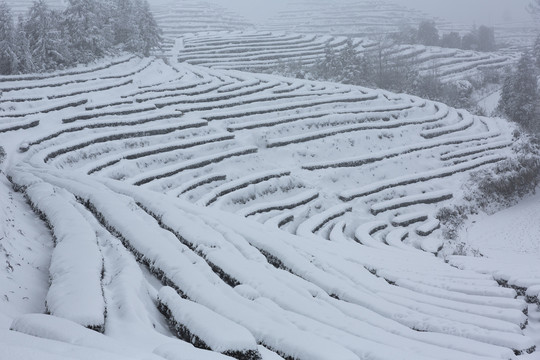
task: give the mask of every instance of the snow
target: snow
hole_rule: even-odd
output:
[[[158,297],[158,301],[165,306],[170,311],[171,321],[180,326],[185,328],[193,335],[197,337],[207,345],[210,349],[221,353],[236,352],[242,353],[250,351],[257,351],[256,341],[248,330],[227,319],[205,307],[191,301],[182,299],[172,287],[163,287],[159,292]]]
[[[46,110],[43,99],[57,95],[78,99],[85,86],[87,103],[39,114],[39,125],[0,134],[0,142],[8,154],[1,168],[18,184],[51,227],[51,233],[25,203],[22,192],[14,195],[2,173],[0,191],[2,229],[0,246],[1,267],[0,288],[10,301],[0,300],[0,342],[13,358],[48,358],[227,359],[231,352],[249,350],[265,359],[295,358],[300,360],[417,359],[516,359],[514,352],[528,351],[538,343],[536,311],[525,301],[539,293],[540,275],[536,270],[537,198],[514,218],[510,212],[471,227],[465,240],[481,249],[484,258],[453,256],[445,258],[438,252],[443,242],[435,215],[441,205],[454,203],[471,171],[514,156],[511,142],[513,127],[501,119],[478,117],[411,96],[353,86],[181,64],[171,59],[172,67],[159,59],[131,59],[103,69],[59,76],[6,82],[6,86],[29,88],[4,92],[12,99],[30,98],[12,109],[0,102],[7,115]],[[265,39],[270,43],[309,41],[314,37],[254,32],[249,33],[209,33],[199,38],[201,47],[223,42]],[[182,325],[214,351],[203,350],[177,338],[158,302],[166,304],[177,324]],[[461,54],[457,64],[441,59],[439,64],[448,68],[479,62],[475,54]],[[29,120],[1,118],[2,129]],[[420,48],[402,47],[397,54],[416,54]],[[185,36],[183,46],[197,43],[196,36]],[[331,41],[339,47],[340,38],[318,37]],[[358,40],[358,46],[369,48],[373,43]],[[514,224],[528,230],[518,234]],[[284,52],[295,54],[294,47]]]
[[[65,319],[53,316],[41,314],[28,314],[16,318],[11,325],[10,330],[32,336],[64,343],[86,348],[90,352],[102,352],[106,353],[107,358],[113,358],[113,354],[120,358],[128,358],[146,360],[157,360],[158,358],[149,354],[140,354],[136,350],[126,347],[110,338],[91,330],[89,330],[75,323]]]
[[[176,342],[172,343],[168,343],[157,347],[154,351],[155,354],[167,360],[231,360],[235,358],[224,355],[210,351],[198,349],[187,343],[181,342]]]
[[[47,309],[51,314],[71,320],[85,326],[101,329],[105,321],[105,302],[102,295],[101,280],[101,273],[103,268],[102,257],[98,247],[94,231],[70,204],[49,184],[39,182],[26,188],[25,192],[31,202],[43,215],[47,220],[54,234],[56,245],[53,251],[49,270],[51,283],[46,300]],[[26,184],[17,184],[23,186]]]

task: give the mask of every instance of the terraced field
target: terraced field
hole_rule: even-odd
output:
[[[268,21],[266,25],[268,30],[277,31],[292,31],[303,33],[320,33],[338,36],[359,37],[369,37],[383,35],[397,31],[399,25],[406,25],[417,26],[421,20],[430,17],[416,9],[407,8],[396,1],[384,1],[364,0],[358,1],[348,0],[336,2],[330,2],[322,0],[309,1],[303,0],[295,0]]]
[[[17,337],[27,334],[62,341],[113,352],[110,337],[129,343],[151,358],[258,359],[510,359],[535,350],[535,342],[524,334],[529,304],[538,303],[539,273],[527,278],[504,279],[499,273],[457,269],[437,256],[443,245],[434,212],[460,195],[460,185],[471,172],[513,156],[511,126],[500,119],[484,118],[411,96],[331,83],[314,82],[183,64],[166,65],[162,60],[125,57],[110,63],[52,75],[0,77],[0,142],[9,154],[2,168],[51,230],[54,241],[49,268],[51,283],[46,296],[46,311],[58,318],[33,315],[19,317],[0,338],[2,344],[27,344]],[[59,318],[66,319],[109,336],[107,340]],[[528,298],[517,297],[519,291],[528,291]],[[462,256],[451,257],[457,265]],[[172,340],[173,334],[187,342]]]
[[[224,2],[216,1],[184,0],[180,1],[156,0],[152,3],[156,16],[166,35],[172,37],[191,32],[229,30],[244,30],[255,26],[270,31],[293,31],[299,33],[320,33],[338,36],[349,36],[358,37],[379,35],[397,31],[397,24],[408,24],[416,26],[422,18],[428,17],[418,10],[405,8],[397,2],[387,1],[361,0],[345,0],[337,3],[320,0],[310,1],[299,0],[291,1],[277,1],[274,7],[281,10],[265,14],[255,8],[252,12],[244,11],[232,1]]]
[[[179,61],[220,69],[240,69],[244,70],[270,72],[278,70],[285,65],[292,64],[309,66],[324,59],[328,48],[337,53],[347,46],[347,38],[330,36],[256,31],[236,31],[231,32],[214,32],[185,35],[182,39],[183,47],[179,49]],[[484,53],[419,45],[382,45],[376,41],[365,38],[352,38],[357,54],[380,56],[386,61],[410,62],[416,65],[422,74],[428,75],[435,74],[443,81],[448,81],[478,76],[481,71],[491,69],[501,69],[515,62],[515,56],[492,53]]]
[[[208,31],[242,30],[252,28],[253,24],[233,10],[227,8],[227,3],[221,4],[218,2],[194,0],[171,1],[167,0],[156,0],[151,3],[155,18],[161,28],[166,39],[174,39],[187,33],[194,33]]]

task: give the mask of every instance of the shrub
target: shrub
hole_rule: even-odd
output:
[[[540,182],[540,150],[537,143],[538,139],[525,137],[521,139],[515,139],[516,143],[513,148],[515,156],[499,163],[493,167],[472,173],[464,188],[468,189],[463,198],[468,205],[455,205],[440,209],[435,217],[441,222],[443,236],[447,239],[456,240],[460,229],[463,226],[469,215],[476,214],[479,210],[489,213],[514,205],[522,198],[535,192]]]
[[[471,206],[461,205],[454,205],[448,206],[442,208],[437,212],[436,217],[440,222],[443,235],[444,238],[452,240],[456,239],[458,235],[459,231],[464,224],[467,219],[468,219],[468,215],[475,213],[475,209]]]
[[[1,145],[0,148],[0,165],[4,162],[6,155],[6,153],[3,147]]]

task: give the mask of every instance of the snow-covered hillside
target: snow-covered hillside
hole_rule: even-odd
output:
[[[4,230],[1,251],[3,259],[0,308],[0,358],[211,359],[511,359],[534,350],[538,344],[526,326],[538,300],[538,275],[488,270],[474,258],[455,257],[448,263],[438,255],[443,243],[435,213],[439,207],[453,203],[470,173],[514,156],[512,126],[500,119],[485,118],[407,95],[332,83],[316,82],[175,63],[168,65],[161,60],[128,57],[56,74],[0,77],[0,144],[8,153],[2,165],[0,200],[7,205],[0,215]]]
[[[227,31],[190,34],[182,37],[183,46],[178,55],[180,61],[220,69],[237,69],[272,72],[286,65],[301,66],[310,66],[325,59],[328,50],[336,54],[346,49],[348,38],[308,34],[250,31]],[[423,76],[435,74],[443,82],[454,81],[479,77],[484,70],[499,70],[516,62],[515,56],[418,45],[401,45],[387,44],[366,38],[352,38],[355,54],[381,58],[386,62],[393,62],[414,65]]]

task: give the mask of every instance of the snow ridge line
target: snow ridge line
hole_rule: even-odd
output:
[[[20,152],[24,152],[28,151],[30,147],[55,138],[63,134],[74,132],[76,132],[87,129],[94,129],[110,127],[114,127],[139,125],[151,122],[179,117],[183,116],[181,113],[175,114],[166,113],[166,114],[158,115],[153,117],[130,121],[124,121],[102,122],[87,124],[75,127],[72,127],[58,131],[49,135],[30,142],[20,146],[19,149]],[[202,126],[208,125],[205,120]]]
[[[158,294],[158,308],[168,321],[171,329],[177,337],[199,348],[218,352],[235,358],[239,360],[263,360],[257,348],[257,344],[253,336],[248,330],[226,318],[203,306],[180,297],[172,287],[162,287]],[[211,326],[207,327],[210,321]]]
[[[231,132],[247,129],[252,129],[264,127],[270,127],[285,124],[289,124],[296,121],[319,119],[325,117],[343,117],[360,114],[369,117],[375,117],[374,113],[385,114],[390,114],[405,110],[411,109],[415,104],[400,104],[395,106],[377,107],[365,107],[362,109],[349,109],[345,112],[339,112],[319,111],[297,116],[285,116],[263,121],[258,120],[245,122],[235,123],[227,126],[227,130]]]
[[[207,122],[202,122],[192,122],[173,127],[153,129],[144,130],[127,133],[118,133],[96,138],[54,151],[45,156],[43,160],[46,163],[61,155],[77,150],[79,150],[85,147],[99,143],[102,143],[110,141],[141,137],[144,136],[149,136],[167,134],[180,130],[183,130],[187,128],[205,126]]]
[[[282,210],[293,209],[302,205],[304,205],[314,200],[319,197],[319,192],[315,190],[308,190],[295,196],[289,197],[285,199],[280,200],[271,202],[266,202],[257,204],[243,208],[235,213],[247,217],[257,214],[268,212],[276,210]]]
[[[201,102],[208,97],[210,97],[209,93],[210,94],[224,86],[231,84],[231,82],[220,82],[212,81],[206,87],[202,87],[196,88],[190,91],[160,95],[155,97],[143,98],[136,98],[136,103],[141,103],[153,100],[157,100],[170,97],[175,98],[181,98],[170,101],[162,102],[156,102],[155,105],[158,108],[186,103],[196,103]]]
[[[374,215],[384,212],[414,205],[419,204],[429,204],[441,202],[453,198],[453,193],[446,190],[442,190],[440,191],[436,191],[420,194],[407,196],[400,198],[393,199],[377,203],[372,205],[369,211]]]
[[[413,213],[408,213],[399,215],[394,217],[391,222],[392,226],[397,227],[406,227],[412,224],[419,222],[423,222],[427,220],[428,219],[428,215],[426,213],[422,212],[417,212]]]
[[[291,171],[287,170],[276,170],[260,174],[250,175],[246,177],[234,180],[228,183],[222,185],[214,189],[196,202],[203,206],[209,206],[223,196],[236,191],[247,187],[251,185],[257,184],[275,178],[279,178],[291,175]]]
[[[150,111],[157,108],[153,105],[151,106],[147,106],[135,108],[135,109],[131,108],[123,110],[112,111],[102,112],[92,112],[78,115],[67,118],[62,119],[62,123],[66,124],[81,120],[88,120],[108,116],[121,116]]]
[[[459,122],[438,128],[431,129],[422,131],[420,134],[423,138],[429,139],[456,132],[468,129],[473,125],[475,120],[472,115],[468,115],[464,118],[460,112],[459,116],[461,119]]]
[[[269,148],[278,147],[315,140],[343,133],[366,130],[383,129],[390,129],[405,126],[416,125],[430,122],[434,122],[442,119],[448,115],[448,107],[444,110],[438,112],[432,116],[422,118],[389,122],[384,120],[379,122],[364,123],[340,126],[329,129],[314,131],[310,133],[297,135],[267,140],[267,146]]]
[[[432,234],[435,230],[439,229],[441,225],[439,220],[435,218],[430,216],[425,223],[416,228],[416,233],[420,236],[426,237]]]
[[[18,122],[17,121],[15,126],[12,122],[4,125],[0,125],[0,133],[3,133],[11,131],[22,130],[32,128],[37,126],[40,124],[40,120],[39,120],[28,119]]]
[[[370,164],[375,162],[392,158],[397,156],[409,154],[409,153],[431,149],[443,146],[461,144],[473,141],[482,140],[493,138],[500,136],[500,132],[489,132],[483,134],[458,137],[446,139],[442,139],[435,141],[430,141],[414,146],[407,146],[391,149],[368,155],[349,159],[303,165],[302,168],[306,170],[317,170],[329,168],[354,167]]]
[[[143,100],[137,99],[137,102],[139,102],[169,97],[180,98],[166,102],[159,102],[154,105],[159,108],[175,105],[186,104],[196,104],[209,103],[229,100],[238,98],[238,97],[256,94],[273,88],[279,85],[279,83],[265,83],[267,84],[262,84],[255,88],[251,87],[229,92],[218,92],[222,87],[229,86],[226,84],[219,86],[212,90],[217,90],[218,94],[214,95],[210,95],[202,97],[191,98],[187,97],[204,95],[207,92],[187,95],[185,94],[174,94],[153,98]],[[211,109],[243,105],[255,102],[268,101],[280,99],[277,95],[273,97],[248,99],[243,99],[223,104],[216,103]],[[207,109],[202,106],[195,109]],[[186,98],[182,98],[183,95]]]
[[[206,156],[187,161],[182,164],[169,166],[153,171],[154,175],[148,175],[143,173],[131,180],[132,184],[139,186],[144,185],[153,181],[172,176],[186,170],[198,168],[206,166],[210,164],[220,162],[228,158],[251,154],[258,152],[258,147],[249,147],[249,146],[222,152],[222,154]]]
[[[139,89],[140,91],[133,93],[125,95],[121,95],[121,98],[126,99],[124,98],[129,98],[144,94],[151,93],[169,92],[185,90],[195,88],[199,86],[203,86],[211,83],[215,80],[211,79],[205,79],[204,81],[194,82],[173,87],[159,88],[153,88],[142,90],[140,86]],[[162,86],[162,84],[158,84],[154,86]]]
[[[72,92],[61,94],[46,96],[49,100],[62,98],[79,95],[88,93],[104,91],[131,84],[133,83],[133,79],[129,79],[124,81],[104,86],[87,89],[83,89]]]
[[[305,237],[312,237],[319,230],[323,227],[329,222],[341,216],[342,216],[348,212],[352,211],[352,206],[344,204],[339,204],[309,218],[300,224],[297,229],[296,232],[297,235]]]
[[[51,107],[46,107],[39,110],[33,112],[21,113],[9,113],[4,115],[0,115],[0,118],[17,118],[24,117],[32,115],[41,114],[45,114],[50,112],[57,111],[72,107],[77,107],[86,104],[88,101],[88,99],[82,99],[80,100],[72,101],[68,103],[63,103],[59,105]]]
[[[21,81],[26,81],[41,80],[51,78],[56,78],[62,76],[80,75],[95,72],[101,70],[107,69],[114,66],[121,64],[126,63],[137,57],[135,55],[131,55],[131,56],[123,58],[119,60],[113,61],[109,63],[104,65],[91,68],[87,68],[83,70],[70,70],[65,72],[46,74],[35,75],[9,76],[0,76],[0,82]]]
[[[374,239],[372,235],[378,232],[387,228],[388,224],[384,221],[371,221],[373,222],[368,222],[361,225],[355,230],[354,239],[361,244],[367,246],[380,249],[385,249],[386,245]]]
[[[210,121],[215,120],[221,120],[252,115],[258,115],[273,112],[291,110],[307,107],[307,105],[311,106],[322,105],[337,103],[350,103],[373,100],[377,99],[380,95],[376,94],[369,94],[361,96],[342,97],[338,97],[330,99],[326,98],[327,99],[305,101],[286,105],[275,106],[266,108],[262,108],[258,110],[249,110],[238,112],[232,112],[219,115],[213,115],[205,116],[204,118]]]
[[[113,159],[105,158],[102,164],[97,166],[92,163],[92,168],[87,171],[87,174],[90,175],[118,163],[123,160],[132,160],[173,151],[195,147],[202,145],[235,139],[234,135],[222,134],[218,134],[216,135],[204,136],[177,142],[175,145],[169,145],[165,146],[161,145],[157,145],[128,153],[123,153],[119,156],[114,154]]]
[[[31,208],[45,223],[52,233],[55,244],[49,268],[51,282],[46,299],[46,304],[47,313],[71,320],[89,329],[104,333],[107,308],[104,296],[102,283],[104,272],[103,258],[98,245],[95,232],[80,213],[50,185],[32,175],[16,173],[9,178],[16,190],[22,192]]]
[[[181,195],[193,190],[201,186],[215,182],[220,181],[224,181],[227,179],[227,175],[223,174],[211,174],[195,178],[190,181],[185,182],[179,187],[173,190],[176,195],[176,197],[180,197]]]
[[[373,194],[389,188],[421,182],[424,182],[433,179],[450,176],[460,172],[466,171],[484,165],[499,162],[506,159],[506,156],[493,155],[482,158],[439,169],[401,177],[375,183],[356,189],[347,190],[340,193],[339,198],[343,201],[350,201],[356,198]]]
[[[444,161],[456,158],[480,153],[491,150],[501,149],[512,145],[512,141],[504,140],[503,141],[493,142],[488,143],[483,145],[475,146],[471,148],[468,148],[449,152],[441,155],[440,159]]]

